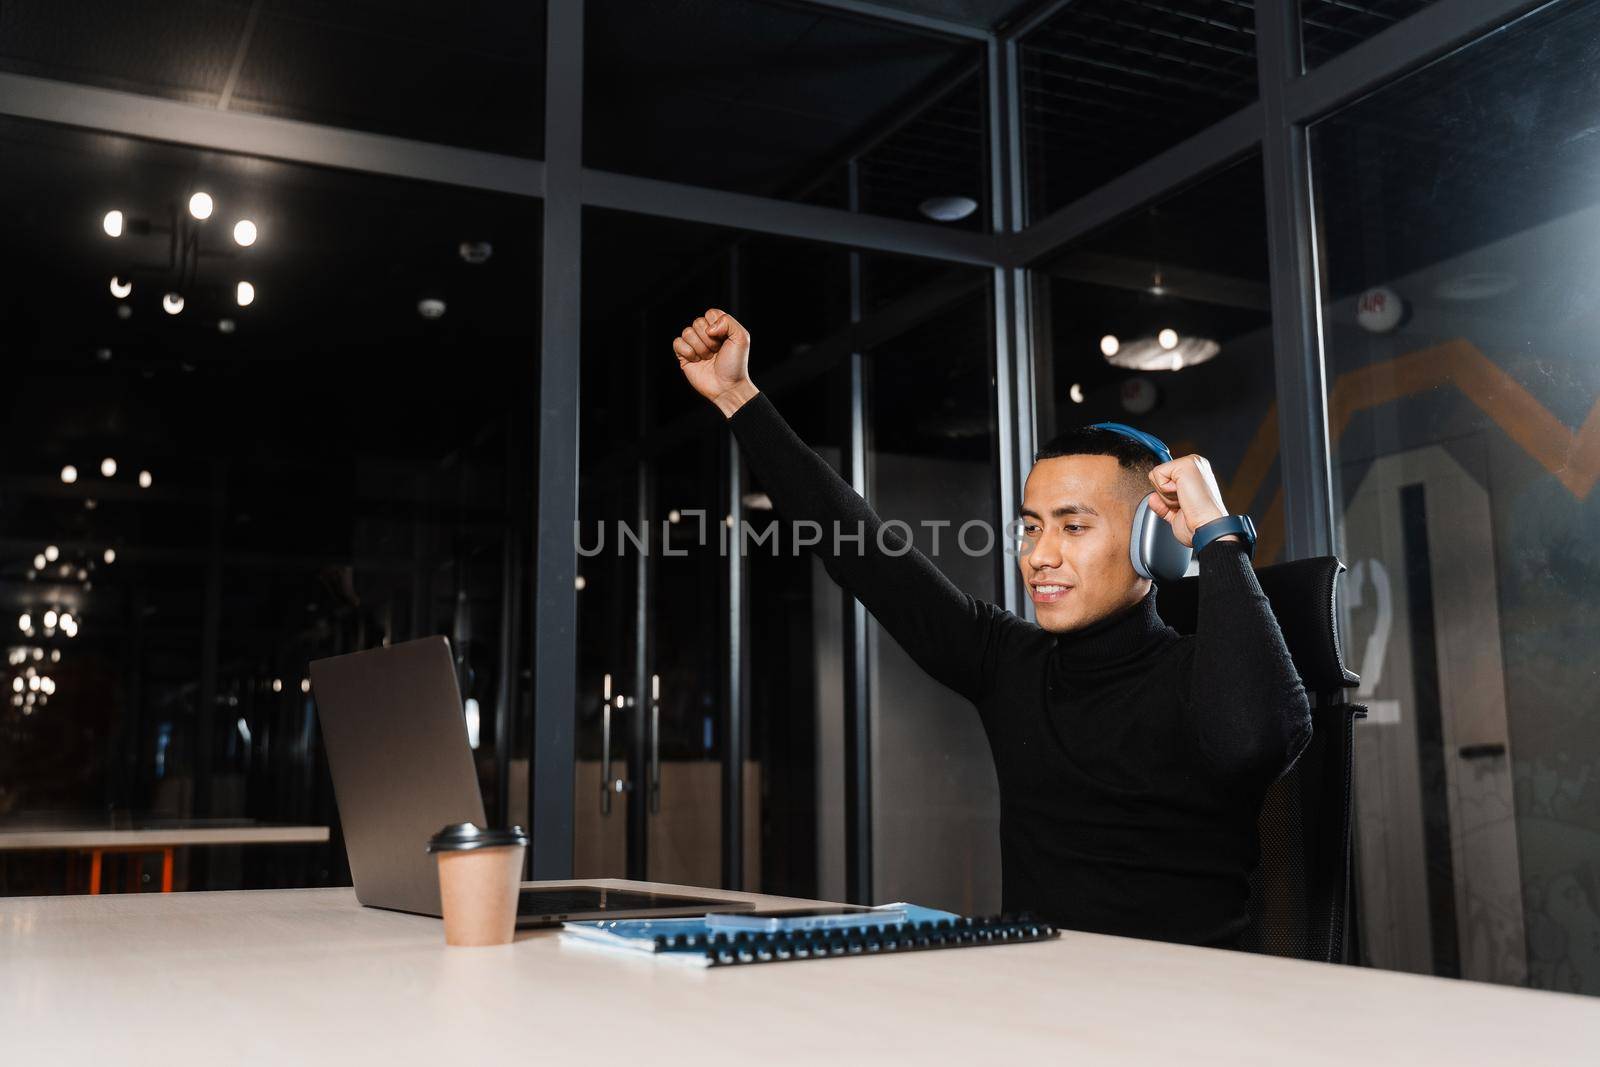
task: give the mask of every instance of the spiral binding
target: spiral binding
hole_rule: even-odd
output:
[[[672,935],[655,938],[657,952],[703,954],[710,965],[719,966],[892,953],[1044,941],[1059,937],[1060,930],[1025,913],[1018,915],[1001,915],[940,920],[918,923],[882,924],[818,931],[750,932]]]

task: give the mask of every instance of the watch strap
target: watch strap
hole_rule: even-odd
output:
[[[1252,558],[1257,538],[1255,526],[1249,515],[1227,515],[1203,524],[1193,532],[1193,551],[1197,555],[1210,543],[1217,538],[1231,534],[1237,534],[1241,536]]]

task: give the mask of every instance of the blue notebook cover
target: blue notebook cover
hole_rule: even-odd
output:
[[[677,958],[702,965],[706,964],[704,944],[715,933],[707,926],[704,917],[654,919],[627,919],[565,922],[562,939],[595,947],[603,947]],[[903,903],[879,905],[883,909],[893,909],[904,913],[903,924],[910,924],[959,919],[955,913]],[[860,924],[847,930],[883,929],[887,923],[875,923],[865,913]]]

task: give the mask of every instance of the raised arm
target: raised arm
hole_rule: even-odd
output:
[[[1210,541],[1199,554],[1198,605],[1193,659],[1184,696],[1189,728],[1207,761],[1223,775],[1239,776],[1255,784],[1269,784],[1293,763],[1311,737],[1310,703],[1268,601],[1254,573],[1247,546],[1232,534]],[[1198,527],[1227,513],[1211,467],[1204,457],[1188,455],[1158,466],[1151,471],[1151,508],[1168,521],[1179,540],[1189,546]]]
[[[1259,785],[1268,784],[1290,766],[1310,739],[1311,727],[1309,700],[1266,597],[1257,581],[1245,544],[1220,539],[1207,545],[1199,554],[1198,607],[1192,669],[1188,683],[1187,706],[1190,723],[1206,757],[1221,773],[1241,775]]]
[[[1016,619],[997,606],[967,595],[952,583],[892,525],[886,529],[882,519],[838,474],[797,436],[769,399],[755,388],[748,375],[750,335],[732,316],[711,308],[672,342],[682,370],[693,387],[723,411],[749,462],[784,521],[816,523],[821,537],[813,548],[836,583],[860,601],[929,675],[976,703],[988,691],[1005,631]]]

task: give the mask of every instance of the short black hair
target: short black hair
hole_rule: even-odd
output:
[[[1144,476],[1161,462],[1150,449],[1126,436],[1111,430],[1089,426],[1085,426],[1067,430],[1053,437],[1040,448],[1033,459],[1036,463],[1046,459],[1077,455],[1105,455],[1115,457],[1123,469]]]

